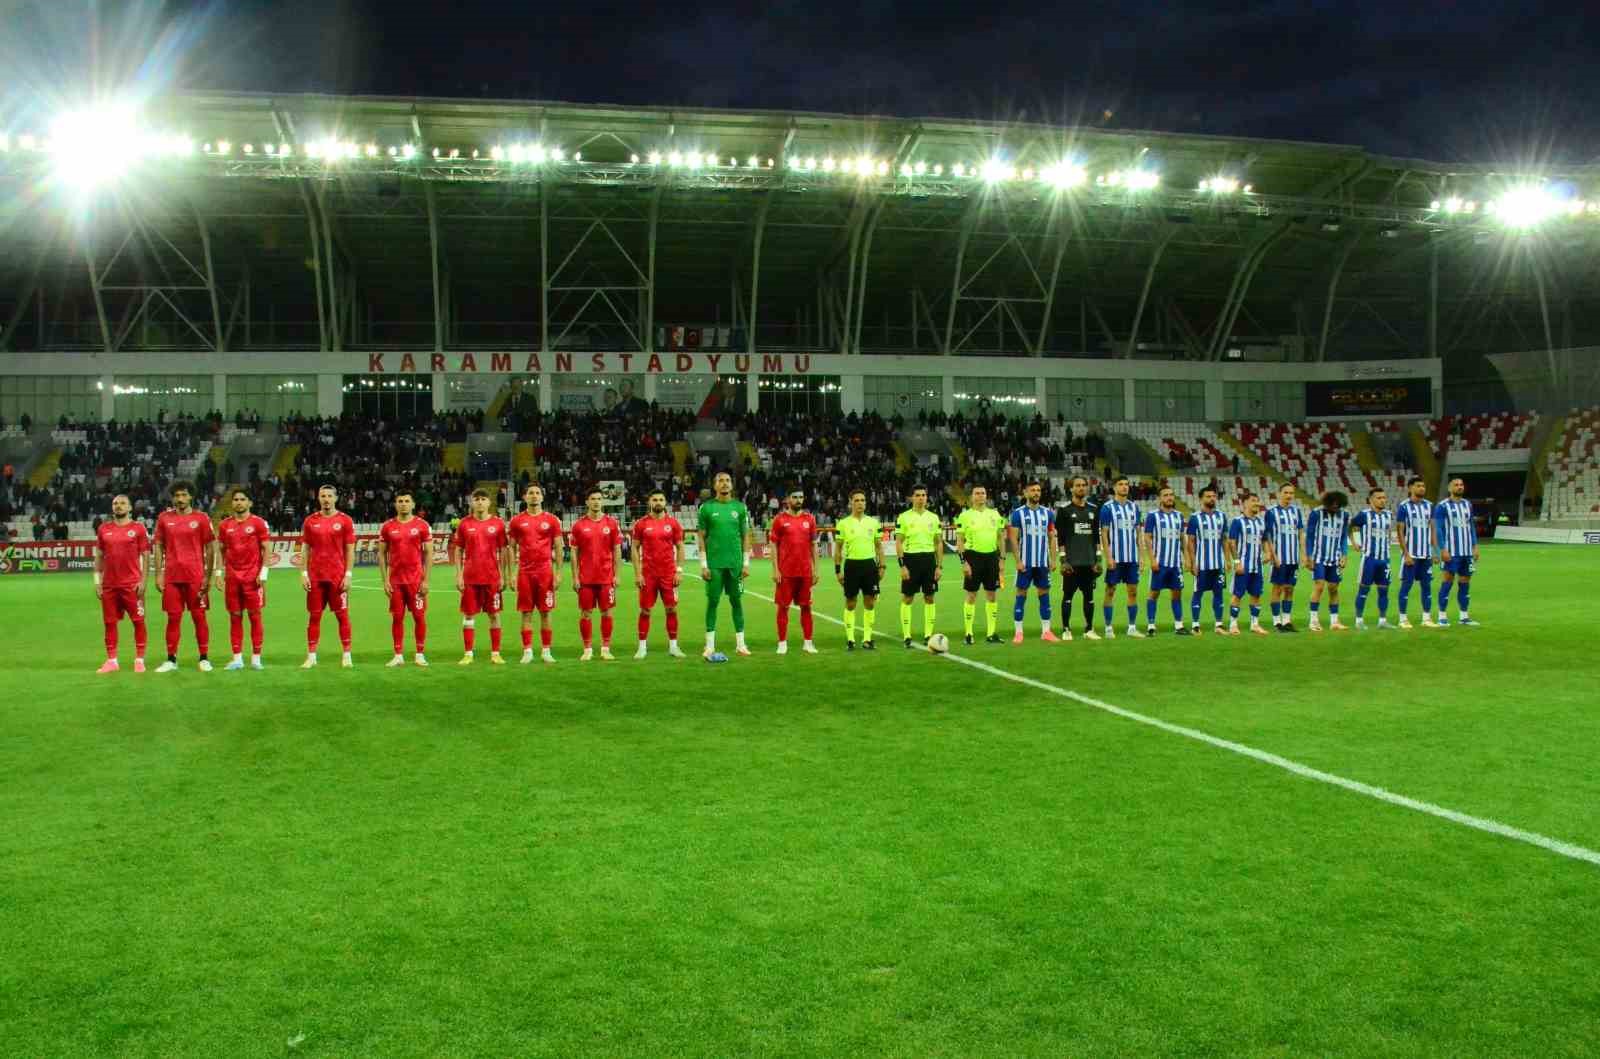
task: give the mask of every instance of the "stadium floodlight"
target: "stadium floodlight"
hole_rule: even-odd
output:
[[[660,165],[663,157],[659,151],[653,151],[649,153],[648,158],[649,164],[654,165]]]
[[[36,137],[31,134],[22,134],[18,140],[18,146],[23,150],[28,151],[32,151],[36,149],[37,143]]]
[[[877,166],[874,160],[867,156],[862,156],[857,159],[857,170],[858,174],[864,177],[876,172]]]
[[[634,154],[630,154],[630,162],[633,164],[638,164],[640,160],[640,156],[636,153],[632,153]]]
[[[939,177],[943,175],[943,168],[942,164],[935,164],[932,168],[932,176]]]
[[[1135,191],[1151,190],[1159,186],[1160,180],[1159,174],[1152,170],[1142,169],[1131,169],[1124,174],[1122,183],[1130,190]]]
[[[1200,183],[1200,190],[1209,192],[1213,194],[1232,194],[1238,191],[1240,187],[1238,179],[1224,176],[1215,176],[1204,180]]]
[[[914,171],[912,165],[909,163],[903,163],[898,170],[901,177],[911,177]]]
[[[1462,212],[1465,205],[1464,200],[1459,197],[1452,196],[1445,199],[1442,206],[1443,212],[1447,214],[1453,214]]]
[[[813,157],[807,157],[804,164],[804,168],[808,171],[814,171],[817,166],[817,160]]]
[[[458,160],[460,157],[460,148],[452,148],[449,152],[449,158],[452,160]]]
[[[681,152],[673,151],[668,155],[668,162],[670,166],[675,167],[679,166],[683,164],[683,156]]]
[[[1000,160],[991,158],[982,163],[980,172],[984,182],[992,184],[1004,180],[1007,167]]]
[[[226,140],[221,140],[216,144],[216,149],[219,154],[226,155],[231,154],[232,146],[230,142]]]
[[[368,159],[377,157],[379,150],[376,144],[369,143],[364,147],[364,153]]]
[[[1044,168],[1039,175],[1042,179],[1059,189],[1065,189],[1079,186],[1085,183],[1087,179],[1087,174],[1081,167],[1067,162],[1060,162]]]
[[[529,162],[536,165],[541,164],[546,160],[547,154],[546,150],[542,144],[534,144],[527,148],[527,155]]]
[[[1535,227],[1559,213],[1562,208],[1561,202],[1544,187],[1536,185],[1522,185],[1509,190],[1489,204],[1489,209],[1501,223],[1513,229],[1526,230]]]
[[[85,190],[118,178],[140,154],[141,140],[136,127],[134,110],[129,106],[119,104],[90,107],[63,114],[53,123],[48,143],[57,176],[67,184]]]
[[[758,168],[760,163],[758,156],[753,155],[749,157],[747,164],[749,168]]]
[[[924,175],[927,171],[928,167],[926,161],[918,161],[913,167],[913,171],[915,175],[920,176]]]
[[[0,133],[0,153],[9,151],[10,147],[10,140],[9,136],[3,133]]]
[[[574,152],[572,161],[576,162],[582,162],[582,155],[581,151],[579,152]]]
[[[952,175],[959,178],[965,176],[965,167],[963,163],[957,163],[952,166]]]
[[[413,158],[416,152],[416,147],[409,143],[402,145],[401,152],[403,159],[409,160]]]
[[[549,156],[556,162],[561,162],[565,160],[565,154],[563,150],[559,148],[555,148],[549,152]]]
[[[821,165],[825,172],[832,172],[835,170],[837,162],[831,157],[826,157]]]
[[[439,159],[441,155],[441,149],[436,147],[431,150],[431,157],[435,159]]]
[[[491,161],[501,161],[504,153],[502,149],[498,144],[490,148],[489,155]]]

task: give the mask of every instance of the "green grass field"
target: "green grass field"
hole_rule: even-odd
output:
[[[838,626],[819,620],[820,657],[774,657],[773,606],[747,600],[752,657],[719,667],[665,658],[659,614],[651,659],[579,665],[574,599],[563,592],[553,666],[457,668],[461,636],[446,575],[436,579],[428,669],[387,670],[389,621],[370,569],[355,593],[356,669],[296,670],[304,649],[303,597],[289,575],[274,575],[265,672],[198,674],[188,638],[180,674],[134,676],[126,624],[123,673],[99,678],[100,621],[87,576],[10,577],[0,583],[0,624],[10,633],[0,697],[0,1041],[17,1056],[709,1055],[1596,1055],[1600,1039],[1600,867],[1351,792],[897,644],[896,603],[886,599],[879,652],[845,654]],[[1600,850],[1595,561],[1586,548],[1486,546],[1472,610],[1485,627],[1387,634],[955,647],[956,654],[1376,787]],[[952,579],[942,598],[940,628],[958,640],[961,598]],[[683,646],[698,654],[703,603],[689,591]],[[625,572],[618,649],[632,650],[634,614]],[[216,613],[213,658],[227,659],[226,615]],[[824,584],[818,613],[839,615],[838,589]],[[758,567],[752,589],[770,595],[770,574]]]

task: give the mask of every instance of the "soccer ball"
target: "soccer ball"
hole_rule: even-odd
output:
[[[927,639],[927,646],[930,652],[937,654],[941,654],[946,653],[949,649],[949,640],[944,634],[936,633]]]

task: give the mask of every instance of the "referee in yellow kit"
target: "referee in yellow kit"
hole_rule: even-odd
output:
[[[900,622],[905,648],[914,646],[911,634],[912,608],[915,596],[920,593],[924,599],[923,624],[925,641],[934,634],[936,618],[935,594],[940,578],[944,544],[941,522],[938,515],[927,508],[927,489],[919,484],[912,491],[911,508],[898,515],[895,533],[901,571],[901,591]]]

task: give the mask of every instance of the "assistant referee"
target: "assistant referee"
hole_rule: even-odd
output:
[[[1084,476],[1076,475],[1070,480],[1071,500],[1057,510],[1057,526],[1063,578],[1063,594],[1061,611],[1064,628],[1069,632],[1073,596],[1081,592],[1086,638],[1099,639],[1093,629],[1094,595],[1097,579],[1102,569],[1098,552],[1100,539],[1098,509],[1087,502],[1088,482]]]
[[[863,650],[874,650],[875,606],[884,567],[881,526],[878,519],[865,515],[866,496],[862,490],[854,490],[850,495],[850,514],[838,520],[834,528],[834,570],[845,597],[844,621],[847,652],[855,649],[855,617],[857,596],[863,597]]]
[[[997,607],[996,592],[1001,586],[1000,542],[1006,519],[989,506],[986,487],[977,484],[970,490],[970,506],[959,514],[955,521],[957,550],[961,556],[966,596],[963,608],[964,642],[969,645],[973,644],[977,594],[980,587],[985,591],[986,643],[1000,643],[997,633]]]
[[[911,626],[913,600],[920,591],[924,599],[923,622],[925,640],[933,635],[936,619],[935,594],[940,577],[940,566],[944,550],[942,525],[938,515],[927,508],[927,489],[919,484],[912,491],[910,508],[899,515],[896,521],[896,538],[898,542],[902,598],[900,614],[902,636],[907,649],[912,646]]]

